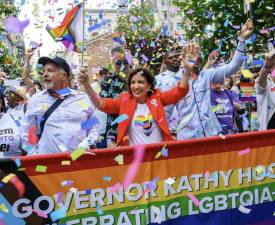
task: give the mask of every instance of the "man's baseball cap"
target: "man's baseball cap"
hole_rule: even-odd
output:
[[[64,70],[70,77],[71,73],[70,67],[66,61],[63,58],[56,56],[53,58],[47,57],[43,57],[39,58],[38,63],[44,66],[48,63],[53,63],[63,68]]]

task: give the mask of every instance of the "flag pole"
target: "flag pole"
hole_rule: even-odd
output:
[[[84,41],[85,37],[85,33],[84,35],[85,29],[84,31],[85,27],[85,0],[83,0],[83,28],[82,26],[83,30],[82,36],[83,40],[82,47],[82,52],[81,59],[82,69],[84,69],[84,55],[85,39]]]

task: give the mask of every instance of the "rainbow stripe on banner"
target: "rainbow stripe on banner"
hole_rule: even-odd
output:
[[[225,139],[214,137],[186,141],[170,142],[146,146],[145,156],[132,183],[126,187],[122,187],[124,177],[134,157],[133,148],[129,147],[121,147],[114,149],[95,150],[83,154],[73,162],[68,154],[26,157],[21,157],[21,169],[18,169],[14,160],[4,160],[0,161],[1,173],[1,179],[13,172],[25,185],[26,190],[24,196],[18,197],[19,191],[9,183],[5,184],[1,190],[1,202],[5,201],[9,210],[3,218],[6,224],[78,224],[133,225],[158,224],[171,225],[182,224],[203,225],[207,224],[216,225],[275,225],[275,131],[260,131],[251,133],[228,135]],[[168,157],[155,157],[162,148],[165,143],[169,153]],[[123,164],[119,165],[114,159],[119,155],[123,155]],[[43,171],[36,172],[37,165],[44,165]],[[53,212],[57,222],[53,222]],[[13,220],[18,222],[7,223]]]

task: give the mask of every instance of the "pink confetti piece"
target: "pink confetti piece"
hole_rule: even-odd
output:
[[[240,156],[246,154],[247,154],[251,151],[250,148],[248,148],[243,150],[242,150],[238,152],[239,157]]]
[[[210,172],[208,171],[206,171],[205,174],[208,179],[210,176]]]
[[[16,176],[15,176],[11,178],[10,183],[12,183],[17,190],[18,190],[18,194],[21,199],[23,195],[24,195],[25,191],[25,186],[23,182]]]
[[[190,192],[188,193],[187,194],[187,195],[197,207],[198,206],[200,205],[200,201]]]
[[[261,32],[259,33],[264,34],[266,34],[270,31],[267,29],[263,29],[259,31]]]
[[[45,218],[45,219],[48,218],[48,215],[41,211],[31,210],[34,212],[40,217]]]
[[[274,77],[275,77],[275,70],[273,70],[271,76]]]
[[[145,150],[145,146],[143,145],[137,145],[134,150],[134,159],[132,163],[128,169],[124,178],[123,182],[123,186],[126,187],[131,184],[134,179],[139,167],[142,160],[144,156]]]

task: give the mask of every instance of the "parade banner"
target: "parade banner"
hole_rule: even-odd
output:
[[[135,157],[135,147],[121,147],[110,149],[93,150],[88,152],[80,149],[74,154],[63,153],[1,160],[0,165],[1,169],[0,208],[2,224],[12,225],[35,224],[62,224],[107,225],[184,224],[201,225],[205,224],[218,225],[275,225],[275,131],[261,131],[234,135],[213,137],[184,141],[162,143],[145,146],[145,154],[141,161],[137,161]],[[125,185],[125,176],[131,175],[132,179],[130,184]]]

